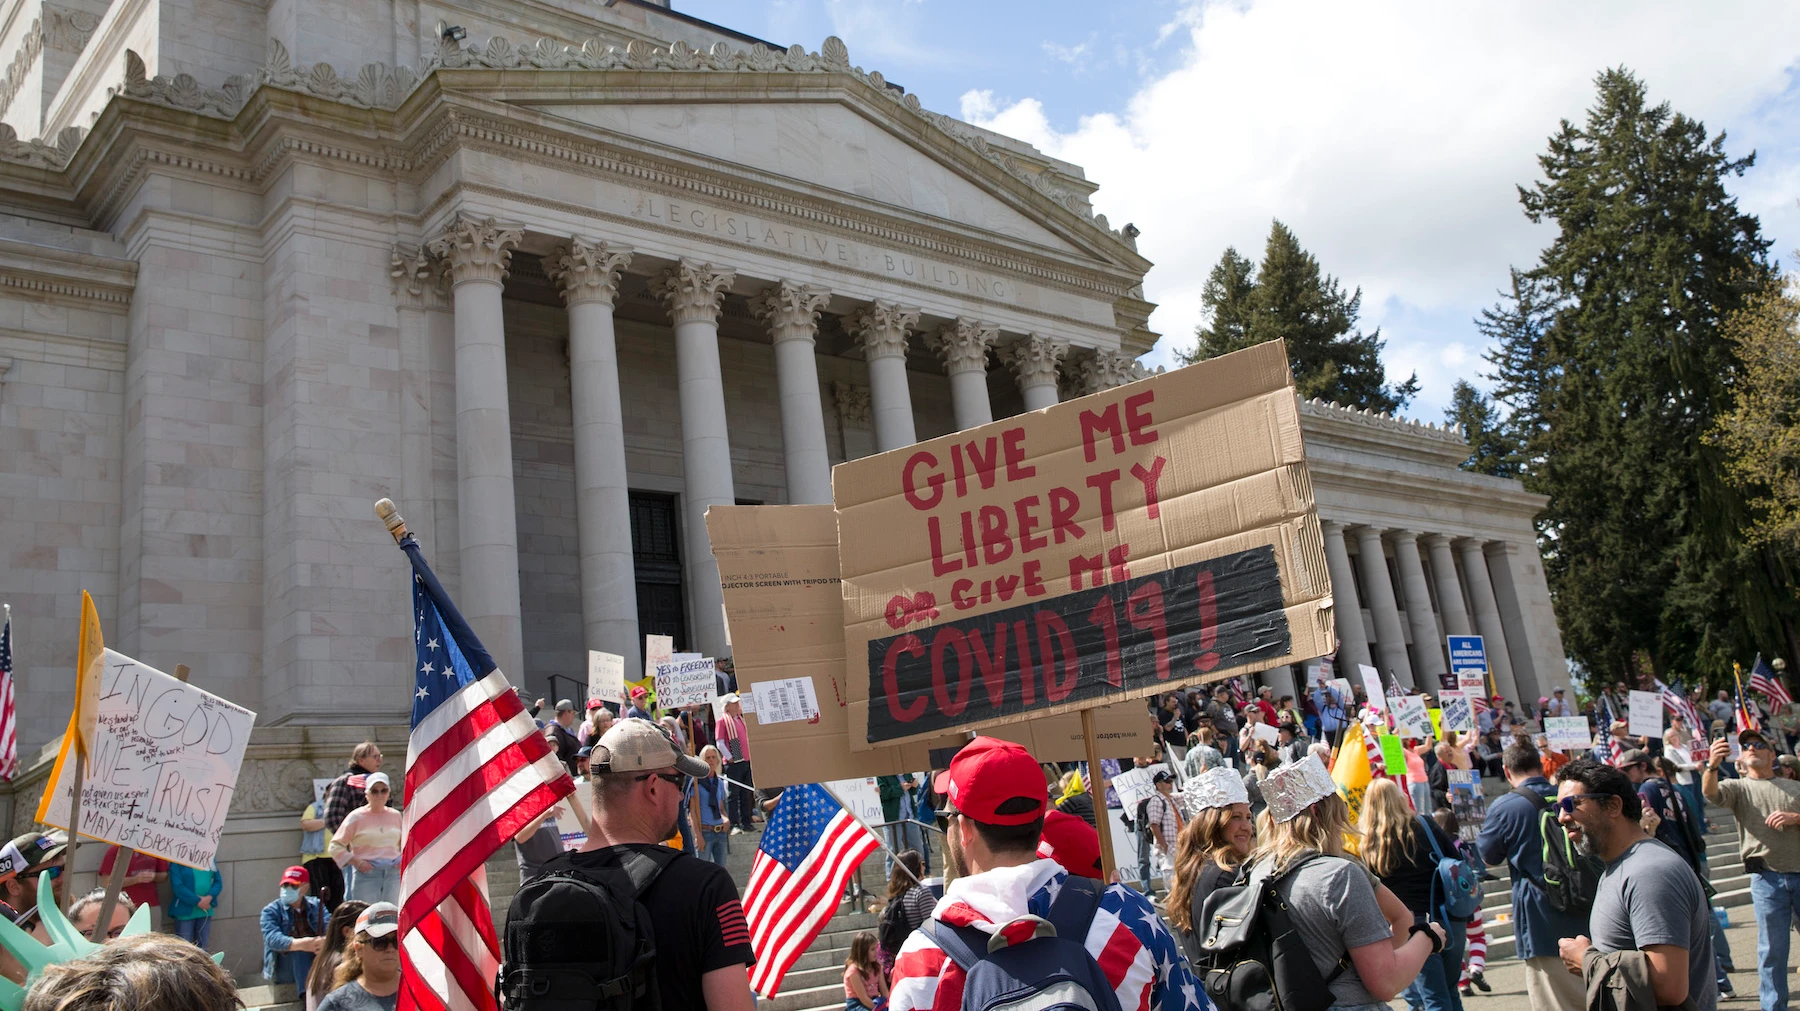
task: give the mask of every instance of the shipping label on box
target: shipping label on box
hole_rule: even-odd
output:
[[[833,475],[845,630],[850,747],[858,750],[981,725],[1030,720],[1317,657],[1331,651],[1330,588],[1285,351],[1276,341],[1068,403],[835,467]]]

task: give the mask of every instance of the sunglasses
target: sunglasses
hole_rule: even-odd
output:
[[[53,880],[57,879],[61,876],[63,869],[62,865],[19,875],[19,879],[34,879],[40,876],[46,876]]]
[[[1560,813],[1572,815],[1579,801],[1589,799],[1604,800],[1614,795],[1611,794],[1582,793],[1558,799],[1552,804]]]
[[[1761,741],[1742,742],[1741,748],[1747,750],[1773,750],[1768,743]]]
[[[687,779],[686,774],[677,772],[672,774],[666,773],[651,773],[636,777],[636,781],[642,782],[652,778],[659,778],[677,787],[684,787]]]
[[[389,934],[381,937],[371,938],[367,943],[370,948],[377,951],[387,951],[396,950],[398,943],[397,935]]]

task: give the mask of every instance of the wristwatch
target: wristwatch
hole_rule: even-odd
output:
[[[1432,953],[1442,953],[1444,941],[1437,932],[1430,929],[1428,925],[1414,923],[1409,930],[1409,942],[1412,935],[1423,933],[1429,937],[1432,945]]]

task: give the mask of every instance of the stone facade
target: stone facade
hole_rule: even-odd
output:
[[[327,0],[22,0],[0,21],[0,425],[0,597],[14,605],[23,745],[44,746],[63,726],[81,588],[94,593],[110,645],[165,669],[185,661],[195,682],[258,711],[259,724],[221,852],[226,906],[213,937],[243,979],[258,965],[254,918],[293,852],[310,778],[334,773],[366,734],[401,756],[412,665],[405,562],[368,510],[378,496],[395,498],[441,576],[508,674],[538,694],[566,694],[590,647],[638,657],[647,596],[629,512],[643,496],[666,496],[674,612],[695,649],[725,650],[717,581],[701,520],[708,503],[821,500],[831,464],[1132,380],[1153,342],[1135,230],[1094,215],[1081,169],[929,110],[828,38],[816,52],[770,45],[640,0],[555,0],[535,5]],[[1520,695],[1556,677],[1562,658],[1529,523],[1540,503],[1517,486],[1456,471],[1466,448],[1454,433],[1310,404],[1303,411],[1322,514],[1349,529],[1343,560],[1396,554],[1391,580],[1332,570],[1370,602],[1346,648],[1423,671],[1457,613],[1477,616],[1509,650]],[[12,827],[25,826],[46,770],[40,761],[14,785]]]

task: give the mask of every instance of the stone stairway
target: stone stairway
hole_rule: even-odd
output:
[[[1751,904],[1750,885],[1738,851],[1736,822],[1731,812],[1709,805],[1706,813],[1712,829],[1706,838],[1711,882],[1717,892],[1712,905],[1729,909]],[[1514,957],[1516,950],[1515,924],[1512,918],[1511,883],[1507,867],[1489,868],[1494,878],[1483,882],[1483,901],[1482,916],[1488,939],[1487,957],[1490,962]]]

